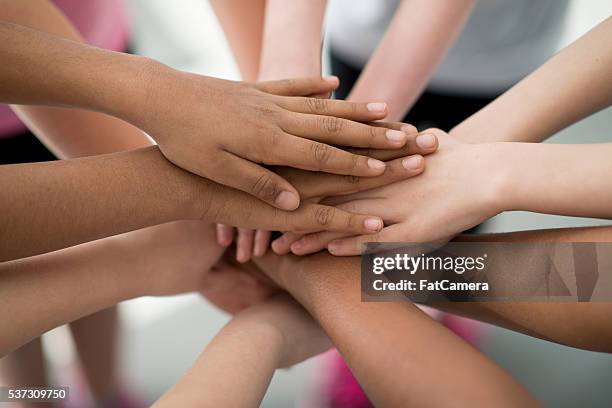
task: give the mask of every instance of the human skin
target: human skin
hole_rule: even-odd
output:
[[[37,137],[59,158],[70,158],[102,154],[150,146],[152,142],[142,131],[124,121],[101,113],[82,110],[53,107],[19,105],[13,107],[20,118]],[[117,388],[117,359],[118,339],[120,335],[118,309],[114,306],[107,308],[70,323],[69,327],[93,396],[97,399],[108,398]],[[0,2],[0,20],[8,21],[76,41],[83,42],[82,38],[75,28],[51,2],[43,1],[4,1]],[[0,375],[4,384],[18,386],[47,386],[45,364],[40,338],[36,338],[0,360]],[[42,402],[35,406],[44,406]]]
[[[441,302],[426,304],[444,311],[458,314],[540,338],[573,347],[597,351],[612,352],[612,331],[608,324],[612,306],[612,302],[525,302],[519,301],[501,302]],[[612,242],[612,227],[587,227],[577,228],[526,231],[498,234],[459,235],[455,240],[463,242],[532,242],[536,243],[553,242]],[[322,253],[315,256],[282,258],[279,262],[288,264],[279,275],[272,276],[281,287],[304,287],[303,275],[316,274],[313,270],[320,270],[321,278],[317,285],[327,287],[327,279],[325,274],[338,268],[334,258]],[[541,273],[536,263],[530,265],[518,260],[515,264],[497,265],[496,276],[501,276],[501,280],[496,285],[516,285],[517,265],[521,265],[521,274],[530,275]],[[354,279],[358,284],[360,280],[358,273],[360,269],[359,258],[346,258],[349,271],[343,279],[347,280]],[[271,265],[267,263],[263,269],[267,272]],[[504,282],[503,275],[509,277]],[[316,266],[303,266],[311,263]],[[314,298],[306,301],[313,302]],[[526,286],[530,284],[524,280]]]
[[[282,230],[310,230],[321,227],[353,231],[357,233],[382,228],[382,222],[379,218],[345,213],[332,207],[305,203],[297,210],[289,212],[280,211],[246,193],[223,186],[185,171],[167,161],[156,146],[132,151],[56,162],[0,166],[0,188],[3,192],[0,209],[4,216],[0,230],[0,259],[5,260],[41,253],[95,239],[166,222],[184,219],[197,219],[209,222],[223,222],[253,228],[270,228]],[[330,176],[326,174],[313,173],[314,178]]]
[[[360,253],[364,242],[430,242],[449,239],[461,232],[472,227],[501,212],[519,210],[562,215],[601,218],[612,218],[612,190],[602,174],[612,174],[612,165],[609,158],[612,153],[612,144],[570,145],[519,143],[464,143],[434,129],[428,131],[436,134],[440,143],[439,151],[429,158],[427,170],[420,177],[364,192],[323,201],[346,211],[365,212],[381,215],[387,226],[376,234],[347,238],[346,234],[316,233],[301,238],[294,233],[273,243],[273,249],[279,253],[285,253],[290,250],[299,255],[315,252],[325,248],[335,255],[355,255]],[[576,197],[589,197],[589,200],[576,200]]]
[[[443,0],[411,0],[400,2],[387,31],[369,60],[347,98],[348,101],[362,101],[375,96],[388,104],[389,110],[388,120],[395,121],[401,120],[415,103],[425,88],[436,68],[459,35],[477,2],[476,0],[463,0],[450,2]]]
[[[470,406],[539,406],[526,390],[502,369],[443,326],[433,320],[413,304],[406,302],[361,302],[359,270],[359,259],[333,257],[327,254],[320,254],[307,257],[280,256],[269,253],[263,257],[254,259],[255,263],[280,286],[286,289],[313,317],[321,326],[340,353],[375,406],[432,406],[439,407],[463,405]],[[440,383],[444,388],[444,392],[439,392]]]
[[[264,2],[255,2],[248,4],[252,9],[250,14],[243,13],[241,1],[216,1],[212,3],[241,70],[242,76],[248,80],[270,80],[294,77],[319,77],[321,73],[321,54],[323,17],[325,10],[326,0],[296,0],[288,4],[282,1],[269,0]],[[218,243],[228,247],[235,240],[237,248],[236,255],[238,262],[247,263],[254,256],[262,256],[269,246],[271,235],[269,230],[254,230],[226,225],[217,225]],[[252,51],[248,53],[242,51],[247,45]],[[316,95],[328,99],[329,94]]]
[[[272,243],[273,250],[283,254],[291,249],[298,254],[310,253],[326,247],[335,255],[349,255],[359,253],[361,243],[369,240],[422,242],[429,240],[447,239],[503,210],[524,210],[555,214],[609,218],[610,214],[604,207],[609,204],[609,188],[599,175],[610,174],[608,145],[573,146],[540,146],[522,143],[501,143],[501,141],[539,141],[571,123],[612,103],[612,88],[606,85],[612,82],[612,47],[608,39],[612,29],[612,19],[609,18],[562,51],[529,76],[485,108],[454,129],[451,134],[456,140],[474,144],[474,149],[464,149],[466,160],[456,160],[453,168],[442,169],[450,162],[428,166],[433,171],[446,172],[450,179],[439,178],[430,181],[424,189],[414,188],[409,192],[392,187],[385,192],[379,189],[370,192],[370,201],[364,194],[353,196],[360,201],[344,205],[375,212],[384,202],[387,210],[395,203],[395,214],[387,213],[388,218],[404,218],[404,223],[394,222],[377,235],[338,240],[342,235],[322,233],[302,239],[300,235],[288,234]],[[438,215],[407,208],[404,201],[400,203],[400,198],[417,197],[416,205],[432,209],[441,207],[440,198],[453,197],[448,206],[444,205],[445,223],[439,222]],[[587,202],[570,203],[577,193],[593,198]],[[589,158],[588,163],[569,156],[577,151]],[[481,163],[462,181],[460,176],[476,162]],[[556,153],[568,158],[563,168],[559,168]],[[452,178],[456,181],[445,193],[442,187],[447,185]],[[441,153],[447,150],[448,143],[441,140]],[[415,225],[408,229],[407,217],[411,217]],[[419,180],[425,181],[429,175],[426,171]],[[560,178],[567,173],[571,173],[567,179]]]
[[[612,34],[612,18],[608,18],[576,41],[558,53],[536,70],[484,108],[451,130],[450,134],[467,142],[494,142],[498,141],[517,142],[540,142],[562,129],[612,104],[612,45],[609,39]],[[490,127],[494,123],[494,132]]]
[[[258,76],[259,66],[261,51],[262,35],[265,13],[265,9],[267,0],[253,0],[246,2],[239,0],[211,0],[210,4],[218,19],[222,27],[229,45],[232,51],[241,74],[242,80],[251,82],[256,80]]]
[[[0,263],[0,303],[4,312],[13,318],[4,320],[0,326],[0,355],[4,355],[53,328],[107,308],[124,300],[142,296],[165,296],[188,292],[200,292],[211,296],[221,308],[237,311],[260,302],[272,293],[275,289],[261,284],[250,276],[234,268],[225,268],[222,275],[210,269],[215,264],[225,249],[215,244],[214,226],[200,221],[180,221],[131,232],[36,256]],[[226,291],[230,296],[221,296],[219,291]],[[241,301],[234,302],[235,297]]]
[[[9,103],[77,107],[110,114],[133,124],[153,137],[166,157],[187,170],[221,183],[246,191],[279,208],[293,210],[300,204],[296,190],[277,175],[256,164],[285,165],[305,169],[360,176],[374,176],[384,172],[384,163],[350,154],[325,143],[363,147],[400,148],[403,144],[401,134],[355,122],[382,119],[386,114],[386,105],[381,103],[352,104],[344,101],[331,101],[295,96],[330,92],[338,85],[337,78],[289,80],[255,84],[228,81],[177,71],[151,59],[102,50],[11,23],[0,22],[0,33],[3,39],[0,54],[3,60],[12,62],[0,70],[1,101]],[[181,102],[167,105],[168,99]],[[33,67],[49,67],[43,72]]]
[[[214,337],[188,372],[152,406],[157,408],[166,407],[252,407],[260,405],[274,372],[278,368],[290,366],[328,349],[331,345],[324,333],[303,308],[285,294],[250,308],[238,314]]]
[[[455,1],[450,4],[445,1],[419,1],[401,2],[388,30],[347,100],[363,101],[375,96],[386,102],[389,110],[387,118],[392,121],[401,120],[423,90],[433,71],[457,36],[475,4],[472,0]],[[239,66],[251,66],[255,63],[249,59],[260,55],[258,80],[270,80],[288,77],[310,77],[321,75],[321,50],[323,21],[327,0],[297,0],[287,4],[281,0],[270,0],[265,3],[258,3],[261,8],[251,17],[240,12],[238,3],[225,4],[219,18],[232,45]],[[239,261],[246,262],[253,256],[263,256],[269,245],[270,231],[238,229],[236,241],[238,247],[237,256]],[[230,226],[218,226],[219,244],[226,245],[233,241],[234,233]],[[241,53],[236,44],[251,43],[263,36],[263,42],[255,44],[262,50],[258,53]],[[249,37],[239,22],[250,28],[251,34],[261,28],[262,34]],[[265,24],[256,16],[265,13]],[[233,9],[232,18],[228,18],[228,9]],[[389,55],[393,56],[393,63],[389,63]],[[405,51],[397,54],[398,47]]]

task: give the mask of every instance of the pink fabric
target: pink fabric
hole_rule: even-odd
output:
[[[68,18],[72,22],[89,44],[116,51],[125,51],[128,43],[128,24],[126,12],[123,0],[53,0],[56,5]],[[0,104],[0,138],[13,136],[24,132],[26,128],[8,106]]]
[[[371,403],[339,353],[335,350],[329,356],[330,381],[322,392],[327,407],[334,408],[374,408]],[[443,314],[441,318],[441,322],[452,331],[477,348],[481,345],[486,337],[486,326],[476,321],[449,314]]]

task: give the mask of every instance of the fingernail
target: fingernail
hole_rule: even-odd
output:
[[[369,158],[368,161],[368,167],[378,170],[383,169],[386,167],[385,163],[381,161],[375,159]]]
[[[275,201],[278,207],[287,210],[292,210],[296,209],[299,205],[299,198],[294,193],[287,191],[282,191],[277,197]]]
[[[236,254],[236,260],[239,262],[245,262],[244,259],[246,256],[245,252],[240,248],[238,248]]]
[[[364,227],[370,231],[376,232],[382,229],[383,225],[382,221],[380,219],[374,218],[369,218],[364,221]]]
[[[369,111],[378,113],[385,112],[387,107],[386,103],[375,102],[373,103],[368,103],[366,106]]]
[[[417,128],[411,125],[402,125],[400,129],[405,133],[407,134],[411,134],[419,132],[415,129]]]
[[[407,134],[402,131],[399,131],[391,129],[387,130],[385,134],[387,139],[394,142],[403,142],[406,138]]]
[[[416,156],[411,156],[403,160],[402,163],[403,167],[408,170],[416,170],[422,167],[423,159],[421,156],[415,155]]]
[[[327,82],[335,84],[339,83],[339,78],[336,76],[326,76],[322,78]]]
[[[329,243],[327,247],[328,251],[332,254],[336,254],[340,249],[341,247],[341,243],[336,241],[333,241]]]
[[[301,240],[294,242],[291,246],[291,250],[294,251],[299,251],[304,248],[304,244],[303,240]]]
[[[434,148],[436,143],[436,139],[434,135],[430,134],[425,134],[417,136],[416,141],[417,145],[423,149],[429,149]]]

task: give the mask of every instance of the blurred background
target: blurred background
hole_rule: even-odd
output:
[[[123,340],[122,361],[126,383],[138,390],[147,401],[152,401],[169,388],[190,365],[202,349],[229,318],[195,295],[161,299],[145,298],[124,303],[121,307],[124,333]],[[547,406],[557,407],[596,406],[612,407],[612,356],[584,351],[579,351],[493,327],[486,327],[481,349],[515,376]],[[184,0],[177,2],[158,0],[129,0],[133,32],[132,47],[135,53],[151,56],[175,68],[230,79],[239,79],[238,71],[219,25],[208,3],[203,0]],[[324,358],[318,357],[288,370],[277,373],[267,394],[263,407],[317,406],[313,391],[324,379],[318,367],[325,363]],[[513,212],[495,217],[484,225],[485,232],[495,232],[552,227],[609,224],[605,221]],[[572,0],[566,28],[559,48],[572,41],[612,13],[612,0]],[[612,138],[612,108],[601,112],[561,132],[548,142],[553,143],[580,143],[609,142]],[[44,336],[44,345],[57,372],[68,371],[74,355],[67,330],[61,327]]]

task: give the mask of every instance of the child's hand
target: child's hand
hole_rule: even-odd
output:
[[[162,152],[170,161],[189,171],[217,182],[246,192],[280,209],[293,210],[300,204],[300,197],[296,188],[280,176],[257,164],[280,165],[352,176],[375,176],[384,172],[384,162],[347,152],[329,145],[382,148],[401,148],[405,143],[407,135],[403,132],[357,123],[383,119],[386,115],[386,105],[382,103],[356,103],[301,97],[306,95],[330,92],[338,86],[338,78],[318,78],[275,81],[252,84],[229,81],[176,71],[163,66],[152,69],[147,106],[137,106],[126,118],[148,133],[157,141]]]
[[[320,232],[301,237],[297,234],[289,234],[272,243],[276,253],[286,253],[290,250],[297,255],[304,255],[326,248],[334,255],[348,256],[361,254],[363,242],[429,242],[446,240],[480,223],[504,210],[501,191],[504,180],[504,158],[499,155],[495,144],[467,144],[454,139],[438,129],[431,129],[424,132],[434,134],[440,141],[441,147],[437,153],[428,158],[428,169],[419,177],[359,193],[331,199],[321,202],[344,210],[359,213],[365,212],[381,216],[385,221],[385,228],[376,234],[355,236],[351,234]]]
[[[250,308],[235,316],[233,324],[263,324],[271,326],[278,331],[282,338],[282,348],[279,359],[279,367],[287,367],[298,363],[323,352],[330,348],[331,344],[328,338],[321,328],[304,309],[287,294],[280,294],[265,302]]]
[[[351,151],[386,161],[386,170],[382,175],[375,177],[350,177],[312,172],[285,167],[277,168],[273,170],[297,188],[303,200],[313,203],[319,203],[324,197],[342,196],[387,185],[419,175],[424,171],[425,163],[422,156],[428,155],[435,152],[438,147],[437,137],[420,136],[414,127],[408,124],[379,122],[374,125],[396,130],[400,129],[408,135],[406,143],[402,149],[390,150],[364,149],[352,149]],[[237,248],[237,260],[241,262],[247,262],[253,255],[259,257],[264,255],[269,244],[270,232],[262,230],[255,231],[244,228],[239,228],[236,242]],[[233,240],[234,232],[232,227],[225,225],[217,225],[217,238],[219,245],[229,246]]]

